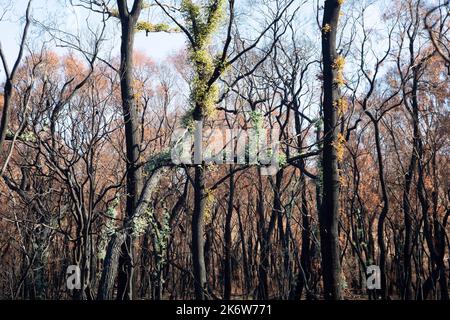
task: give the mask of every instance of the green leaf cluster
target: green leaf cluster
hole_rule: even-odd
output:
[[[192,41],[189,51],[189,56],[194,68],[195,73],[192,84],[191,101],[193,108],[200,108],[202,114],[204,118],[209,118],[214,116],[215,112],[215,105],[219,95],[219,85],[210,82],[215,70],[224,71],[227,65],[211,54],[209,48],[212,37],[219,27],[222,20],[225,14],[225,0],[207,0],[201,1],[183,0],[181,6],[181,11],[184,18],[186,28],[192,37]],[[189,112],[183,119],[183,123],[187,129],[192,123],[192,112]]]

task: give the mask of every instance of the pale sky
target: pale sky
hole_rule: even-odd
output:
[[[87,10],[82,8],[74,9],[64,0],[34,0],[32,4],[31,16],[43,24],[54,22],[58,23],[58,27],[65,30],[76,30],[78,25],[79,29],[85,28],[86,24],[85,19]],[[28,0],[0,0],[0,17],[3,12],[5,4],[12,3],[11,9],[6,14],[0,24],[0,40],[8,62],[11,67],[17,55],[23,27],[25,11]],[[144,31],[136,34],[135,49],[144,53],[156,61],[160,61],[173,54],[181,50],[185,47],[185,38],[183,34],[153,33],[146,36]],[[119,54],[119,48],[120,34],[118,33],[117,22],[112,19],[107,22],[110,27],[109,41],[102,46],[106,53],[112,52],[112,56]],[[39,29],[34,26],[30,29],[29,38],[33,40],[38,48],[42,43],[42,36],[33,37]],[[4,79],[4,73],[3,68],[0,68],[0,79]],[[99,14],[92,14],[91,20],[99,19]],[[51,48],[57,51],[61,49]]]

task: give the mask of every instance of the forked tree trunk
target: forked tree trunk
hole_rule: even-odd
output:
[[[100,281],[98,290],[97,299],[100,300],[111,300],[113,297],[113,292],[118,270],[118,264],[119,258],[121,254],[121,248],[123,243],[125,239],[125,234],[121,232],[122,233],[115,233],[111,238],[108,244],[107,248]]]
[[[108,243],[107,249],[102,271],[97,297],[98,300],[109,300],[113,298],[113,292],[116,278],[118,273],[119,261],[122,254],[123,246],[127,238],[133,232],[132,227],[132,221],[128,220],[121,230],[114,233]],[[135,211],[135,215],[138,216],[143,215],[149,204],[149,201],[153,192],[157,186],[164,171],[163,167],[159,168],[148,177],[145,183]]]

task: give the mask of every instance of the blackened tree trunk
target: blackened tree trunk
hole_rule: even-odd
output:
[[[281,169],[276,173],[274,189],[273,191],[274,195],[273,204],[273,214],[277,215],[278,234],[279,238],[280,246],[283,249],[281,253],[283,256],[283,270],[281,278],[280,291],[281,289],[280,295],[284,295],[284,293],[289,291],[284,288],[285,284],[289,289],[291,273],[290,266],[289,243],[289,231],[288,226],[289,222],[287,219],[285,224],[284,221],[284,215],[283,208],[281,200],[282,188],[282,182],[285,170]]]
[[[242,264],[244,276],[245,289],[245,293],[247,296],[251,289],[251,277],[249,268],[247,248],[247,243],[244,231],[244,229],[241,216],[240,204],[238,203],[236,210],[237,214],[239,229],[240,238],[242,254],[243,264]]]
[[[267,237],[266,235],[265,220],[265,213],[264,196],[262,180],[260,170],[258,170],[259,185],[258,192],[257,209],[258,219],[258,237],[260,241],[260,260],[258,266],[258,277],[257,298],[261,300],[268,300],[268,281],[267,276],[268,258],[267,247],[268,245],[266,241]]]
[[[143,0],[135,0],[130,12],[126,0],[118,0],[119,17],[121,25],[121,31],[122,33],[120,51],[121,58],[120,63],[120,80],[122,104],[125,127],[126,156],[127,162],[126,166],[127,178],[126,220],[129,221],[133,217],[142,186],[142,175],[138,163],[140,151],[139,148],[139,124],[138,115],[133,92],[133,52],[135,27],[143,5]],[[121,251],[121,255],[119,259],[117,300],[128,300],[132,299],[133,257],[133,241],[131,233],[127,233],[125,241],[122,245]]]
[[[311,254],[312,256],[311,247],[311,225],[307,200],[307,185],[305,175],[302,171],[300,178],[301,194],[301,207],[302,227],[301,240],[302,238],[299,270],[296,279],[295,286],[292,288],[289,299],[294,300],[300,300],[305,286],[307,292],[306,296],[307,300],[311,298],[311,293],[309,288],[312,270],[311,269]],[[297,137],[297,143],[300,148],[303,147],[302,126],[301,116],[300,112],[296,112],[295,117],[295,126]],[[317,207],[320,208],[320,183],[319,179],[316,179],[316,187]],[[300,159],[300,170],[304,170],[306,164],[304,159]],[[317,141],[320,141],[320,128],[317,126]],[[298,111],[299,105],[295,104],[297,108]]]
[[[427,195],[427,189],[425,185],[425,171],[424,148],[419,123],[419,103],[418,99],[419,85],[422,64],[418,63],[413,69],[412,100],[412,110],[414,141],[414,151],[417,155],[417,194],[421,207],[423,223],[424,227],[423,231],[431,259],[432,271],[430,276],[427,280],[424,287],[424,298],[426,299],[429,291],[436,288],[438,282],[441,290],[441,300],[449,300],[447,281],[444,259],[445,253],[444,237],[447,215],[442,224],[438,221],[436,215],[429,217],[430,205]],[[434,226],[429,222],[434,220]],[[437,199],[433,199],[433,202],[437,203]],[[435,194],[433,198],[438,197]]]
[[[211,37],[217,30],[221,17],[221,13],[224,9],[224,2],[213,1],[207,6],[197,3],[189,2],[189,5],[183,6],[181,10],[185,18],[185,26],[178,25],[188,38],[189,44],[190,59],[193,64],[195,72],[191,95],[191,101],[193,108],[192,114],[188,115],[195,122],[197,135],[194,142],[195,148],[194,156],[196,165],[194,183],[194,207],[192,221],[192,253],[195,297],[199,300],[207,299],[208,294],[204,249],[204,221],[206,197],[205,180],[205,173],[206,167],[203,161],[202,146],[202,131],[203,121],[212,115],[218,96],[215,92],[216,82],[223,73],[228,46],[231,36],[227,41],[220,59],[213,59],[209,52],[209,48]],[[230,20],[232,21],[234,1],[230,1]],[[165,6],[159,6],[167,13]]]
[[[409,197],[416,160],[416,153],[413,149],[411,156],[410,163],[408,169],[408,171],[405,176],[405,180],[403,194],[403,207],[405,230],[405,237],[403,251],[403,287],[402,297],[404,300],[408,300],[412,299],[412,267],[411,260],[412,256],[413,222],[410,201]]]
[[[259,227],[258,235],[261,243],[260,250],[260,259],[258,269],[258,279],[257,298],[261,300],[265,300],[269,299],[269,284],[268,275],[270,267],[270,252],[273,232],[274,232],[278,210],[278,205],[274,206],[271,212],[270,219],[267,227],[266,228],[265,209],[264,203],[265,199],[262,180],[261,169],[258,169],[259,181],[257,212],[260,220],[258,221]]]
[[[322,272],[324,288],[324,297],[328,300],[341,300],[340,272],[341,274],[339,239],[338,231],[339,217],[339,185],[338,162],[335,147],[337,140],[337,111],[333,104],[339,99],[339,89],[337,81],[337,70],[333,67],[337,57],[336,46],[336,38],[340,8],[340,1],[336,0],[325,0],[322,28],[323,83],[323,109],[324,135],[322,164],[323,170],[323,195],[322,204],[319,217],[320,228],[322,263]]]
[[[101,276],[98,289],[97,300],[111,300],[113,297],[113,290],[117,275],[118,271],[118,263],[119,257],[121,253],[121,249],[122,245],[125,240],[125,233],[115,233],[109,241],[104,262]]]
[[[225,253],[224,266],[224,294],[223,298],[227,300],[231,300],[232,278],[232,273],[231,250],[232,243],[231,234],[231,223],[233,211],[234,193],[235,192],[234,175],[231,170],[230,178],[228,205],[226,216],[224,236],[225,247],[224,249]],[[233,170],[233,168],[230,169]]]
[[[203,300],[207,298],[207,287],[206,268],[204,252],[205,239],[204,238],[204,219],[206,195],[205,192],[205,182],[204,171],[205,169],[203,165],[199,165],[195,167],[194,192],[194,210],[192,220],[192,254],[193,264],[194,282],[195,298],[198,300]]]
[[[309,287],[312,269],[311,271],[311,230],[309,214],[306,195],[306,183],[304,175],[302,173],[301,182],[302,189],[301,204],[302,228],[302,233],[301,237],[302,239],[300,261],[300,269],[298,272],[296,285],[294,290],[291,296],[291,299],[300,300],[304,289],[306,286],[306,298],[309,299],[311,298]]]
[[[13,86],[15,79],[16,74],[20,64],[26,45],[26,41],[30,24],[31,23],[30,14],[30,10],[32,1],[30,0],[27,5],[25,17],[25,25],[24,27],[20,45],[18,55],[11,71],[9,68],[0,42],[0,57],[6,77],[4,86],[2,115],[0,121],[0,152],[2,152],[4,143],[7,135],[9,121],[10,115],[10,111],[11,101],[13,93]]]
[[[375,131],[375,138],[377,155],[378,169],[380,184],[382,193],[383,205],[378,221],[377,230],[377,240],[379,248],[379,256],[380,278],[381,286],[380,291],[382,299],[386,299],[388,295],[387,289],[386,270],[386,249],[384,235],[384,223],[386,218],[389,211],[389,201],[386,184],[384,176],[384,167],[381,148],[379,128],[378,120],[371,118],[373,122]]]

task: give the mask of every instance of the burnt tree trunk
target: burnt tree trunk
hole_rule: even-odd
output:
[[[3,100],[2,115],[0,121],[0,152],[2,152],[4,144],[7,134],[8,130],[8,126],[10,119],[10,112],[11,102],[13,94],[13,86],[18,68],[21,62],[22,57],[26,46],[25,42],[27,38],[29,28],[31,21],[30,14],[30,10],[32,1],[30,0],[27,5],[25,17],[25,23],[22,36],[20,45],[18,55],[11,71],[9,69],[6,60],[5,61],[2,48],[0,43],[0,52],[1,60],[3,64],[3,68],[6,76],[3,93]]]
[[[324,133],[322,162],[323,176],[323,193],[322,204],[319,217],[320,228],[322,263],[322,271],[324,290],[324,298],[328,300],[341,300],[340,272],[341,274],[339,239],[338,231],[339,219],[339,185],[338,162],[335,148],[334,146],[337,141],[337,111],[334,105],[335,101],[339,99],[339,88],[336,82],[337,76],[337,70],[333,67],[335,59],[337,58],[336,45],[336,38],[340,8],[340,4],[338,0],[325,0],[322,28],[323,88],[323,111]]]
[[[405,230],[405,236],[403,252],[403,287],[402,298],[405,300],[409,300],[413,298],[412,289],[412,263],[411,265],[413,238],[413,228],[412,226],[413,222],[410,201],[409,197],[412,181],[414,170],[416,163],[416,153],[413,149],[412,152],[409,166],[408,171],[405,176],[405,180],[403,194],[403,207]]]
[[[223,298],[226,300],[231,300],[232,280],[232,272],[231,249],[232,244],[231,233],[231,223],[233,211],[234,194],[235,188],[234,175],[231,171],[230,178],[228,205],[226,216],[224,236],[225,247],[224,249],[225,253],[224,266],[224,294]],[[233,170],[233,168],[230,169]]]
[[[382,193],[383,205],[378,221],[377,230],[377,240],[379,248],[379,261],[381,286],[380,291],[382,299],[387,299],[388,294],[387,290],[386,267],[386,249],[384,235],[384,223],[386,218],[389,211],[389,201],[386,184],[384,176],[384,166],[382,156],[380,137],[378,120],[372,120],[374,125],[375,133],[375,139],[377,155],[378,169],[380,184]]]
[[[131,12],[128,8],[127,1],[123,0],[118,0],[119,17],[121,26],[122,33],[120,51],[120,78],[121,96],[125,129],[126,155],[126,174],[127,172],[126,183],[127,194],[126,203],[126,221],[131,220],[133,218],[142,186],[142,176],[138,161],[140,152],[139,147],[139,120],[133,92],[133,54],[135,27],[143,4],[143,0],[135,0]],[[133,291],[132,285],[133,273],[133,241],[131,233],[127,231],[125,240],[121,248],[121,255],[119,259],[117,300],[131,300]]]
[[[203,165],[199,165],[195,167],[194,192],[194,210],[192,220],[192,254],[193,264],[194,282],[195,298],[198,300],[203,300],[207,298],[206,294],[207,290],[206,265],[205,263],[204,248],[205,243],[204,234],[204,218],[206,194],[205,193],[205,182],[204,171],[205,169]]]
[[[302,189],[301,204],[302,228],[301,238],[302,238],[300,261],[300,269],[298,272],[296,285],[292,294],[291,299],[300,300],[304,289],[306,286],[306,298],[309,299],[311,298],[310,288],[309,287],[312,269],[311,271],[311,230],[309,214],[307,203],[306,192],[306,183],[304,175],[302,175],[301,180]]]

